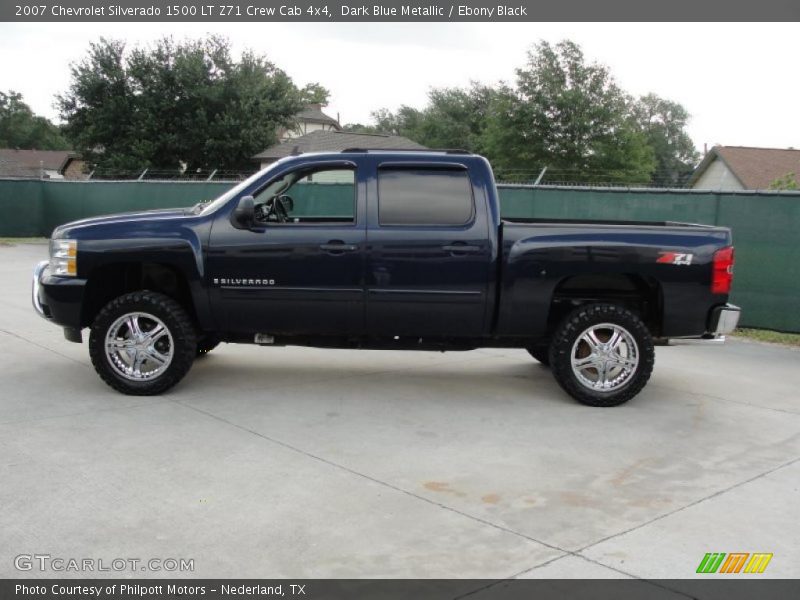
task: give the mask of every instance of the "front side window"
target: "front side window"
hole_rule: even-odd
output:
[[[381,225],[409,225],[462,226],[470,222],[474,214],[474,205],[471,187],[467,171],[463,169],[446,169],[400,168],[380,168],[378,176],[378,201],[379,221]]]
[[[353,169],[337,167],[336,168],[304,169],[293,171],[270,183],[255,195],[255,215],[258,222],[266,224],[351,224],[355,222],[355,173]]]

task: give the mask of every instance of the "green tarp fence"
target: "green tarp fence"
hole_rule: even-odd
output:
[[[800,192],[698,192],[687,190],[658,190],[598,188],[561,188],[500,185],[502,213],[507,217],[679,221],[728,226],[732,229],[736,248],[736,271],[732,301],[743,307],[742,325],[800,332]],[[125,211],[188,206],[202,200],[212,199],[230,187],[231,183],[126,181],[122,182],[75,182],[28,180],[0,180],[0,237],[48,236],[56,225],[85,217]],[[310,190],[306,198],[296,197],[296,213],[301,214],[346,214],[349,186],[334,185],[336,201],[330,205],[319,201],[319,195]]]

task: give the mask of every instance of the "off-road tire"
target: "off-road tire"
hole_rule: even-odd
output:
[[[545,367],[549,367],[550,363],[549,350],[549,346],[545,345],[538,345],[534,346],[531,346],[526,349],[528,353]]]
[[[127,395],[158,395],[176,385],[187,373],[191,367],[196,355],[197,342],[195,328],[188,314],[175,300],[163,294],[146,290],[142,290],[123,295],[109,302],[98,314],[91,327],[89,341],[90,358],[96,371],[103,381],[116,390]],[[105,351],[105,338],[108,330],[117,319],[125,314],[138,311],[151,314],[159,318],[165,325],[172,337],[174,354],[169,365],[163,373],[152,379],[141,381],[134,381],[126,379],[116,372],[110,364]]]
[[[654,346],[651,334],[640,318],[632,311],[618,305],[602,303],[582,305],[564,318],[552,339],[549,354],[552,373],[560,386],[575,399],[584,404],[596,407],[609,407],[621,405],[636,396],[646,384],[653,370],[655,358]],[[609,392],[594,390],[581,383],[573,371],[571,353],[576,340],[587,328],[603,323],[615,324],[625,329],[632,336],[638,347],[639,361],[630,379],[620,388]]]

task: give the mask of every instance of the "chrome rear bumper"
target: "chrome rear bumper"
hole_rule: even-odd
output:
[[[740,307],[730,304],[717,307],[712,310],[710,322],[710,332],[715,335],[722,335],[732,333],[737,327],[741,312]]]
[[[700,337],[659,339],[656,345],[682,345],[705,344],[723,344],[726,339],[726,334],[732,333],[737,327],[741,312],[740,307],[730,304],[716,307],[712,311],[709,320],[709,332]]]

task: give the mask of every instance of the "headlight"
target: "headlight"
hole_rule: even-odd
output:
[[[51,271],[54,275],[63,276],[77,276],[77,240],[59,239],[51,240],[50,249],[50,265]]]

